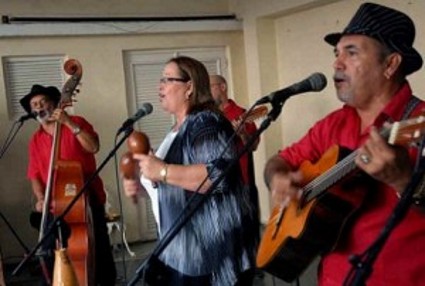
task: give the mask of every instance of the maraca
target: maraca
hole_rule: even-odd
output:
[[[129,151],[124,154],[121,158],[120,163],[120,168],[121,172],[126,179],[132,179],[137,177],[136,170],[137,172],[137,161],[133,159],[133,154],[147,154],[150,150],[150,143],[148,138],[146,134],[142,132],[137,131],[133,131],[129,136],[127,140],[127,144]]]
[[[128,150],[134,154],[148,154],[150,150],[150,143],[148,138],[146,134],[142,132],[137,131],[133,131],[130,135],[127,140]]]
[[[137,131],[133,131],[129,136],[127,140],[127,144],[129,151],[124,154],[121,158],[120,163],[120,169],[122,174],[124,178],[129,179],[137,179],[138,175],[137,173],[138,165],[137,161],[133,158],[133,154],[147,154],[150,149],[150,143],[148,138],[145,133]],[[133,203],[137,204],[137,196],[132,196]]]

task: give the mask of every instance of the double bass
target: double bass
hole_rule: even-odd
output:
[[[84,184],[83,172],[82,167],[80,162],[67,160],[62,160],[60,151],[61,141],[61,123],[55,122],[52,147],[49,165],[49,170],[45,192],[45,197],[40,228],[40,240],[44,237],[48,222],[48,215],[50,211],[56,216],[60,216],[67,210],[64,220],[70,230],[70,235],[66,244],[60,238],[58,242],[58,248],[55,252],[55,262],[53,280],[53,284],[76,285],[94,285],[94,264],[92,220],[87,195],[85,194],[78,196]],[[65,62],[64,67],[65,72],[71,76],[63,86],[58,107],[63,109],[72,105],[77,87],[82,77],[82,66],[76,59],[71,59]],[[71,202],[74,203],[68,211]],[[70,279],[65,282],[64,279]]]

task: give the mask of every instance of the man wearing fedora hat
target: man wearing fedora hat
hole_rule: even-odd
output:
[[[35,213],[31,218],[31,224],[41,224],[34,221],[41,218],[45,195],[45,190],[48,178],[51,151],[56,122],[61,123],[60,146],[59,159],[64,160],[77,161],[81,163],[85,180],[91,177],[96,170],[96,163],[94,154],[99,150],[99,141],[98,136],[90,123],[82,117],[68,115],[66,111],[58,107],[61,97],[61,93],[56,87],[50,86],[46,87],[38,84],[32,86],[31,91],[20,100],[21,105],[27,113],[34,115],[40,125],[31,138],[29,144],[29,162],[27,176],[31,182],[33,192],[36,198]],[[102,180],[96,175],[88,190],[88,195],[93,221],[94,242],[95,250],[96,285],[115,285],[116,272],[107,231],[104,206],[106,201],[106,197]]]
[[[272,194],[274,202],[283,208],[301,198],[303,190],[299,186],[305,171],[300,164],[305,161],[316,163],[321,159],[325,152],[335,145],[342,149],[356,150],[352,157],[357,169],[368,175],[369,181],[359,176],[351,177],[354,183],[337,184],[337,188],[341,189],[347,193],[355,187],[356,191],[349,193],[352,198],[359,191],[366,196],[360,207],[344,226],[341,235],[336,234],[335,239],[340,238],[332,250],[323,254],[319,265],[318,278],[319,285],[343,285],[352,267],[349,260],[351,255],[363,253],[375,240],[381,232],[409,182],[413,173],[413,167],[417,158],[418,148],[411,146],[396,146],[388,144],[378,130],[390,123],[418,116],[425,107],[425,103],[414,96],[406,77],[422,67],[422,57],[413,46],[415,35],[415,28],[411,19],[403,13],[388,7],[371,3],[363,3],[343,32],[326,35],[325,41],[334,47],[335,59],[333,64],[334,72],[333,78],[337,96],[344,105],[318,121],[299,141],[284,149],[268,160],[264,172],[265,181]],[[425,229],[424,194],[417,189],[412,204],[403,221],[394,229],[366,277],[368,285],[423,285],[425,281]],[[342,207],[344,200],[335,195],[336,202],[341,202],[338,206]],[[334,215],[327,222],[337,219],[339,212],[335,210]],[[333,212],[324,207],[319,210]],[[326,232],[325,224],[320,231]]]

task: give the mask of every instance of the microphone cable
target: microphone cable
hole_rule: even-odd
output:
[[[125,256],[124,243],[124,216],[122,203],[121,188],[118,163],[117,153],[115,151],[114,158],[114,163],[116,182],[116,186],[117,194],[119,209],[120,217],[119,221],[121,229],[121,243],[122,247],[121,248],[121,255],[123,271],[123,278],[125,283],[127,283],[127,268]],[[116,134],[114,138],[114,147],[118,146],[117,145],[118,134]],[[117,274],[118,276],[118,271]]]

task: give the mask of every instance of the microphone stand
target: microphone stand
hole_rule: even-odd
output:
[[[412,177],[409,183],[406,187],[392,213],[388,219],[386,224],[377,238],[361,255],[352,255],[349,259],[351,264],[353,265],[344,282],[343,286],[353,286],[357,285],[361,286],[366,285],[366,282],[373,270],[373,265],[378,255],[384,246],[391,233],[395,228],[403,219],[407,213],[413,201],[413,195],[418,186],[422,183],[425,178],[424,171],[425,173],[425,159],[421,158],[424,156],[425,138],[423,138],[419,149],[416,163]]]
[[[60,215],[56,217],[53,221],[48,227],[44,235],[38,242],[36,245],[21,262],[17,266],[12,273],[12,277],[19,273],[24,265],[30,258],[34,256],[36,252],[46,240],[53,231],[60,226],[61,222],[81,196],[87,191],[88,187],[91,183],[114,155],[119,148],[133,131],[133,127],[129,126],[125,131],[124,136],[120,140],[114,147],[107,156],[98,167],[94,173],[86,180],[82,188],[74,198],[70,202],[68,205]]]
[[[1,159],[13,141],[18,132],[21,128],[23,125],[24,121],[20,120],[19,121],[15,121],[10,130],[6,138],[0,151],[0,159]]]
[[[222,174],[215,179],[205,193],[200,196],[196,196],[198,200],[189,200],[184,207],[180,215],[176,219],[173,225],[164,235],[150,255],[141,264],[136,270],[135,274],[127,285],[136,285],[136,284],[144,274],[144,271],[149,264],[152,258],[157,258],[169,244],[177,234],[189,220],[193,215],[203,204],[216,187],[224,178],[244,154],[248,152],[264,130],[267,129],[271,122],[275,120],[281,112],[284,101],[279,102],[272,102],[272,109],[255,133],[252,135],[242,149],[238,153],[236,157],[232,159],[227,167]],[[257,101],[250,110],[252,110],[258,103]],[[191,197],[194,198],[196,193]]]
[[[25,256],[29,251],[29,249],[22,240],[17,233],[13,228],[12,226],[0,210],[0,216],[7,226],[13,235],[24,250],[25,252]]]

